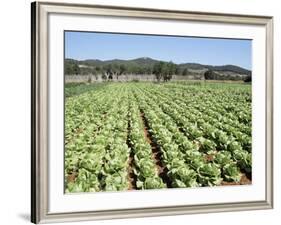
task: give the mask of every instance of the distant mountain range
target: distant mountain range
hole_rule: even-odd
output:
[[[126,60],[120,59],[105,60],[93,59],[80,60],[70,59],[69,58],[65,59],[65,63],[75,63],[79,65],[79,67],[84,67],[88,68],[101,67],[111,64],[119,65],[123,65],[131,67],[153,67],[156,63],[160,61],[160,60],[153,59],[148,57],[140,57],[142,58],[130,59]],[[211,70],[223,76],[234,76],[245,77],[251,75],[251,71],[241,67],[234,65],[220,65],[222,66],[207,65],[196,63],[180,63],[182,64],[177,64],[178,68],[182,71],[186,69],[191,73],[196,74],[201,74],[208,70]]]

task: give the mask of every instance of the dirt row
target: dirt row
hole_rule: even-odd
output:
[[[140,115],[141,118],[143,123],[144,130],[144,134],[146,141],[150,144],[152,151],[152,157],[154,161],[158,171],[158,175],[160,176],[163,181],[167,186],[169,189],[171,186],[171,181],[168,176],[167,173],[168,171],[161,159],[162,158],[162,154],[156,140],[152,137],[152,135],[149,131],[148,121],[147,121],[145,117],[144,112],[141,112]]]
[[[135,175],[133,170],[134,164],[134,155],[133,151],[130,151],[130,154],[128,162],[128,170],[127,168],[128,173],[128,177],[129,185],[128,190],[135,190],[136,188],[136,183],[137,179],[136,175]],[[127,145],[131,150],[132,148],[132,144],[131,144],[129,136],[130,136],[131,128],[130,119],[128,119],[127,132]],[[129,115],[128,116],[129,118]]]

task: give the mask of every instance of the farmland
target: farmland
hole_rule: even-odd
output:
[[[251,86],[246,84],[232,83],[187,82],[168,82],[159,84],[146,82],[132,82],[124,83],[106,82],[99,84],[78,84],[66,86],[65,115],[65,192],[87,192],[136,190],[171,188],[204,187],[209,186],[251,184],[252,162],[251,128],[252,124],[251,93]]]

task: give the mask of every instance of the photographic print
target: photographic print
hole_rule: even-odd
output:
[[[273,20],[271,16],[229,14],[209,12],[197,12],[116,6],[92,5],[65,3],[33,2],[31,9],[31,107],[31,221],[35,223],[62,222],[156,216],[265,209],[273,209]]]
[[[69,31],[64,31],[64,84],[65,106],[64,133],[65,151],[64,155],[65,193],[117,191],[175,188],[195,188],[234,185],[251,185],[252,179],[252,39],[233,39],[177,36]]]

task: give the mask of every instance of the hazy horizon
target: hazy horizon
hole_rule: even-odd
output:
[[[194,37],[164,36],[154,35],[120,34],[108,33],[65,31],[65,58],[68,58],[82,61],[85,60],[98,60],[105,61],[117,59],[120,60],[131,60],[141,58],[149,58],[161,61],[171,61],[177,64],[193,63],[198,64],[216,66],[234,65],[248,70],[252,70],[252,45],[251,40],[210,38]]]

